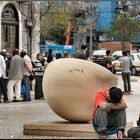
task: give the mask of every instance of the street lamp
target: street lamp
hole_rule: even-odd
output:
[[[32,28],[33,24],[34,23],[30,20],[26,20],[26,25],[28,28]]]

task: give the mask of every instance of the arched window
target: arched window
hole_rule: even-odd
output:
[[[7,4],[4,8],[2,14],[2,20],[13,21],[18,21],[18,16],[17,11],[13,5],[11,4]]]
[[[2,18],[1,25],[1,46],[3,50],[3,48],[5,49],[10,53],[12,54],[12,50],[16,48],[19,48],[19,43],[18,39],[19,33],[19,29],[18,14],[17,9],[13,6],[15,5],[13,5],[9,3],[9,4],[6,5],[3,9],[1,17]]]

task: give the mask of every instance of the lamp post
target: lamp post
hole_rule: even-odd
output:
[[[90,25],[91,23],[90,30],[90,50],[89,48],[90,52],[90,56],[92,56],[93,50],[93,28],[95,31],[96,24],[95,26],[96,22],[96,19],[95,21],[96,17],[96,5],[97,7],[96,2],[95,0],[94,1],[90,1]]]
[[[92,7],[93,9],[92,4],[92,0],[90,3],[90,20],[91,24],[90,29],[90,50],[89,48],[90,52],[90,57],[92,54],[92,34],[93,27],[92,23],[93,25],[92,20],[93,16],[92,11]]]
[[[29,19],[30,20],[26,19],[25,22],[26,22],[26,26],[28,30],[28,35],[29,45],[27,49],[29,55],[31,58],[31,54],[32,52],[31,53],[32,49],[32,28],[33,24],[31,20]]]
[[[32,1],[30,1],[30,5],[29,9],[30,9],[29,13],[30,13],[29,17],[30,18],[25,20],[26,26],[28,29],[28,30],[29,38],[28,36],[29,41],[29,45],[27,49],[28,51],[28,53],[31,59],[32,53],[32,29],[33,25],[32,14]]]

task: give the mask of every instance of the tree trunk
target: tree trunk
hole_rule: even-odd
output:
[[[121,50],[124,50],[125,45],[123,40],[121,43]]]

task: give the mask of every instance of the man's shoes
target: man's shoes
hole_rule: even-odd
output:
[[[123,92],[123,95],[129,95],[129,93],[127,92]]]
[[[131,91],[128,91],[128,95],[133,95]]]
[[[4,101],[4,103],[12,103],[9,101]]]
[[[45,100],[45,98],[43,97],[41,97],[40,100]]]
[[[23,99],[22,102],[27,101],[32,101],[29,99]]]
[[[99,131],[99,139],[106,139],[106,132],[105,131],[101,131],[100,133]]]
[[[128,91],[123,91],[123,95],[133,95],[132,92],[133,91],[129,91],[127,92]]]
[[[21,100],[14,100],[11,102],[21,102]]]
[[[15,100],[15,102],[21,102],[21,100]]]

